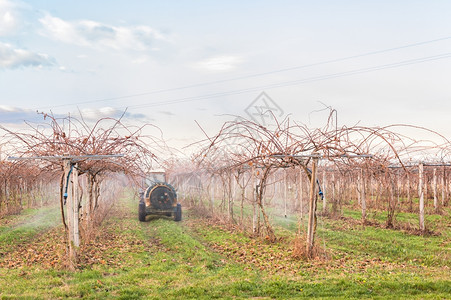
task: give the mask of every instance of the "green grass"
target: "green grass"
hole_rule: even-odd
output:
[[[416,224],[418,224],[418,219],[419,217],[417,213],[395,212],[395,218],[397,222]],[[369,211],[367,217],[369,220],[376,221],[380,223],[385,223],[387,219],[387,211]],[[343,216],[352,218],[358,220],[362,219],[361,211],[356,210],[348,208],[343,208]],[[436,214],[430,214],[426,213],[425,216],[426,223],[428,223],[431,225],[441,219],[441,216]]]
[[[324,232],[320,232],[321,239],[326,241],[326,245],[332,249],[335,254],[333,258],[324,264],[320,264],[290,259],[289,254],[282,257],[278,262],[287,264],[284,270],[275,274],[271,278],[281,277],[284,290],[292,291],[292,294],[284,296],[311,297],[337,297],[350,298],[354,297],[411,298],[438,298],[451,296],[451,284],[449,276],[450,260],[441,260],[433,261],[438,266],[429,266],[420,258],[404,263],[405,258],[398,258],[398,253],[390,249],[389,245],[385,246],[381,245],[385,235],[389,236],[394,231],[384,230],[381,238],[380,233],[374,233],[377,229],[366,228],[361,230],[362,235],[355,235],[355,229],[346,236],[340,235],[332,235],[334,239],[329,239]],[[203,227],[198,233],[208,242],[214,244],[220,244],[223,253],[235,258],[240,257],[233,254],[236,250],[244,247],[253,241],[242,234],[230,232],[216,228]],[[271,265],[266,267],[265,262],[269,259],[268,255],[282,251],[288,252],[292,245],[287,243],[281,245],[259,244],[245,249],[251,253],[255,248],[258,253],[253,259],[262,260],[256,264],[260,267],[265,267],[265,271],[270,271]],[[391,241],[410,239],[395,234],[391,237]],[[416,249],[422,255],[427,257],[424,244],[422,253],[420,244]],[[290,274],[291,269],[300,271],[294,275]],[[420,236],[417,241],[412,241],[413,246],[418,240],[422,241]],[[372,239],[381,240],[372,244]],[[380,254],[386,257],[380,260]],[[366,265],[361,263],[366,261],[370,262]]]
[[[152,218],[147,222],[142,223],[137,220],[137,202],[126,195],[118,205],[116,212],[104,222],[99,235],[85,251],[83,259],[90,262],[74,272],[38,263],[12,269],[0,266],[0,299],[27,298],[31,299],[66,298],[165,299],[260,298],[275,299],[298,298],[371,298],[440,299],[451,298],[451,285],[450,272],[451,264],[449,232],[436,236],[416,236],[398,231],[372,227],[352,226],[343,220],[319,219],[317,243],[329,253],[330,259],[307,261],[292,258],[293,237],[297,227],[297,217],[292,215],[287,218],[272,215],[278,234],[285,237],[274,245],[194,217],[185,211],[183,222],[175,222],[170,218]],[[0,223],[0,254],[7,248],[10,252],[20,245],[46,242],[46,233],[59,228],[58,210],[26,211],[26,217],[20,216],[12,217],[7,224]],[[438,216],[438,221],[447,220],[448,216]]]
[[[319,235],[327,241],[327,246],[347,254],[351,254],[355,256],[362,257],[369,255],[375,256],[390,262],[403,263],[407,263],[415,261],[422,265],[433,266],[446,266],[451,267],[451,250],[445,248],[443,237],[432,236],[426,237],[413,235],[398,231],[367,226],[365,228],[342,231],[335,229],[338,227],[329,225],[319,230]]]
[[[20,216],[9,216],[2,221],[7,222],[6,226],[0,224],[0,249],[5,250],[15,246],[15,244],[22,243],[26,243],[33,240],[36,236],[49,230],[60,222],[60,217],[58,207],[53,206],[39,209],[25,209]]]

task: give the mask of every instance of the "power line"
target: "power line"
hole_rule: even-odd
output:
[[[147,92],[107,98],[86,101],[67,104],[54,105],[50,107],[42,107],[37,109],[44,109],[61,107],[75,105],[94,103],[118,100],[137,97],[176,91],[205,86],[235,81],[252,78],[261,77],[274,74],[297,70],[312,67],[333,63],[349,60],[362,57],[385,53],[408,48],[439,42],[451,39],[451,35],[446,37],[424,41],[405,45],[386,49],[368,52],[360,54],[333,59],[315,63],[269,71],[231,78],[194,84],[185,86],[156,90]]]
[[[397,62],[395,63],[387,64],[341,72],[295,80],[282,82],[277,83],[230,91],[216,93],[198,96],[181,98],[165,101],[161,101],[144,104],[132,105],[127,107],[129,110],[134,109],[181,103],[207,99],[240,94],[283,87],[296,85],[313,82],[348,76],[378,71],[380,70],[396,68],[400,67],[442,59],[451,58],[451,52],[442,54]]]

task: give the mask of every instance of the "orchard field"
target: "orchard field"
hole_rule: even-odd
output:
[[[335,219],[322,216],[318,226],[318,242],[324,251],[312,260],[298,259],[293,254],[294,232],[297,227],[297,218],[280,216],[274,219],[278,242],[270,243],[263,238],[254,238],[214,219],[201,217],[192,209],[185,211],[183,222],[175,222],[170,218],[148,218],[147,222],[139,222],[137,218],[137,203],[132,192],[124,192],[102,224],[95,238],[80,249],[80,266],[75,272],[66,270],[60,263],[64,255],[64,230],[58,218],[58,208],[52,206],[39,209],[27,209],[20,214],[3,218],[0,224],[0,295],[1,299],[30,298],[103,298],[134,299],[139,298],[158,299],[263,298],[371,298],[442,299],[451,298],[451,231],[449,214],[429,216],[430,221],[434,223],[434,234],[422,236],[398,230],[385,229],[383,213],[377,214],[368,226],[363,227],[355,220],[356,212],[346,208],[343,218]],[[405,222],[414,221],[417,215],[404,214],[397,216]]]
[[[218,133],[190,146],[195,150],[187,158],[165,144],[159,129],[149,124],[137,127],[127,125],[120,119],[103,118],[92,124],[73,117],[59,118],[45,114],[43,124],[31,125],[26,131],[14,131],[2,126],[0,168],[0,299],[109,298],[127,299],[294,298],[369,298],[442,299],[451,298],[451,187],[449,143],[443,136],[423,128],[396,125],[380,128],[335,126],[336,111],[331,111],[325,127],[312,129],[289,120],[275,120],[276,126],[265,126],[240,118],[224,124]],[[147,201],[141,192],[149,186],[147,182],[157,166],[164,169],[167,183],[155,181],[151,187],[164,186],[177,194],[170,207],[175,209],[177,200],[184,210],[179,223],[175,210],[166,216],[142,215],[141,209]],[[441,139],[441,143],[413,139],[394,130],[400,127],[419,130]]]

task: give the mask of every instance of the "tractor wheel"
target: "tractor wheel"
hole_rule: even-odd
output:
[[[141,202],[139,204],[139,209],[138,213],[139,221],[144,222],[145,222],[146,214],[146,208],[145,203]]]
[[[182,219],[182,208],[180,203],[178,203],[176,207],[176,210],[174,214],[174,221],[181,221]]]

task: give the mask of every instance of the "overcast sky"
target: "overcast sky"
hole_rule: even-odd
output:
[[[195,120],[211,135],[232,115],[248,116],[249,107],[261,107],[263,102],[254,101],[263,92],[274,101],[270,103],[282,115],[312,126],[324,125],[326,114],[313,112],[327,105],[338,109],[339,124],[379,126],[397,123],[409,123],[437,130],[451,139],[451,1],[335,1],[143,1],[132,0],[124,1],[18,1],[0,0],[0,123],[14,125],[39,118],[35,110],[60,114],[73,114],[80,110],[86,118],[117,116],[128,106],[127,122],[133,124],[150,122],[161,128],[169,142],[177,146],[186,145],[204,136]]]

